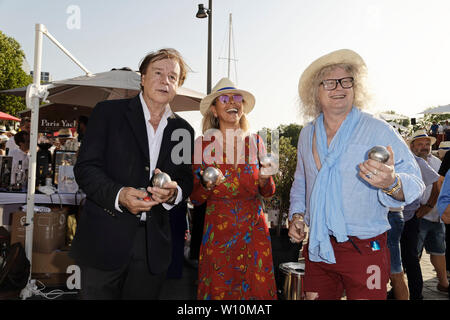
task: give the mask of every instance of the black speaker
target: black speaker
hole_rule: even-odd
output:
[[[411,125],[416,125],[416,118],[411,118]]]

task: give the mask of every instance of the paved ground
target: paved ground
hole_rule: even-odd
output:
[[[164,285],[160,299],[163,300],[196,300],[196,290],[197,268],[185,261],[183,268],[183,273],[181,278],[177,279],[168,279]],[[440,292],[436,288],[438,282],[436,276],[433,266],[430,262],[429,255],[424,251],[421,261],[421,265],[424,282],[423,295],[425,300],[448,300],[448,294]],[[0,300],[4,299],[13,300],[17,299],[18,293],[11,292],[10,295],[0,295]],[[78,295],[65,295],[57,299],[60,300],[69,300],[78,299]],[[39,300],[45,298],[33,296],[31,300]],[[45,293],[56,288],[48,287]],[[60,287],[56,289],[68,290],[66,288]]]
[[[448,300],[449,298],[447,293],[440,292],[436,288],[438,281],[436,277],[436,273],[432,264],[431,264],[429,255],[423,250],[421,261],[421,266],[422,274],[424,282],[423,292],[424,300]]]
[[[183,270],[183,277],[180,279],[168,279],[163,289],[161,297],[162,300],[191,300],[196,299],[196,289],[195,282],[197,278],[197,269],[190,266],[189,264],[185,263]],[[448,300],[448,294],[438,291],[436,288],[438,282],[436,276],[434,269],[430,261],[429,255],[424,250],[421,261],[421,265],[424,282],[423,292],[424,300]],[[391,289],[389,285],[387,289]]]

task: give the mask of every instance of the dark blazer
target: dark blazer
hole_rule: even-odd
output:
[[[70,254],[79,264],[105,270],[117,269],[129,262],[135,233],[139,227],[139,219],[128,212],[121,213],[115,209],[115,199],[121,187],[147,187],[149,183],[149,174],[150,166],[148,141],[145,120],[139,96],[129,99],[104,101],[97,104],[90,117],[87,131],[80,148],[77,162],[74,168],[75,177],[79,186],[86,194],[86,201],[78,223]],[[175,114],[168,118],[168,122],[163,134],[163,138],[156,167],[165,172],[182,188],[183,201],[191,194],[193,186],[191,159],[193,150],[194,130],[184,119]],[[147,214],[146,229],[147,236],[148,264],[152,273],[158,274],[167,270],[171,257],[171,238],[168,212],[161,204],[153,207]],[[178,159],[172,159],[172,148],[174,153],[189,160],[185,163],[177,164]],[[175,129],[183,129],[184,136],[172,135]]]

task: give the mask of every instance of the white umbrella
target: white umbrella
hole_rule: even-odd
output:
[[[395,114],[393,114],[384,112],[380,112],[375,115],[376,116],[386,121],[390,121],[400,119],[400,120],[405,119],[410,119],[406,116]]]
[[[59,81],[54,81],[46,87],[49,93],[47,100],[53,103],[68,104],[73,105],[93,107],[99,102],[104,100],[121,99],[133,97],[139,93],[140,89],[140,73],[129,70],[114,70],[98,73],[91,75],[86,75]],[[177,89],[177,94],[171,104],[171,107],[174,112],[199,110],[199,104],[201,100],[205,95],[199,92],[181,87]],[[9,94],[21,96],[25,96],[27,87],[13,89],[0,91],[3,94]]]
[[[448,105],[440,106],[433,108],[425,110],[419,113],[422,114],[441,114],[450,113],[450,104]]]

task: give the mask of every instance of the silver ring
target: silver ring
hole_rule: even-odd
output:
[[[296,243],[296,242],[291,236],[289,239],[291,243]]]
[[[373,178],[372,177],[372,173],[368,173],[367,175],[366,173],[366,177],[369,179]]]
[[[375,169],[373,173],[375,175],[379,174],[377,173],[379,172]]]

